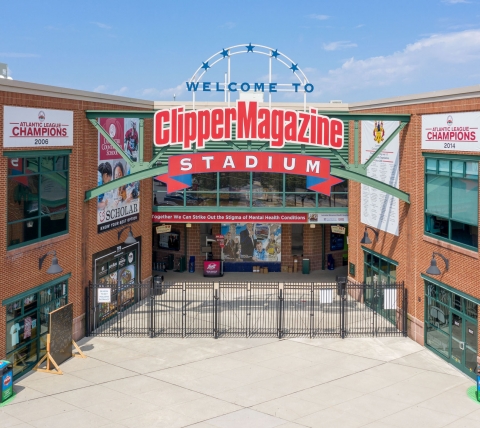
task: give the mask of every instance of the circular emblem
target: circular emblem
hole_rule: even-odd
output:
[[[109,127],[109,131],[108,131],[111,138],[114,138],[116,134],[116,127],[114,123],[111,123]]]
[[[99,212],[99,220],[102,222],[106,221],[105,220],[105,211],[103,210]]]
[[[10,384],[11,378],[8,374],[4,379],[4,386],[8,386]]]
[[[128,255],[128,262],[131,263],[132,263],[134,259],[134,255],[133,252],[130,252]]]
[[[39,121],[42,121],[42,123],[45,119],[45,115],[44,111],[39,111],[38,116]]]
[[[447,125],[452,125],[453,123],[453,118],[450,114],[447,118]]]

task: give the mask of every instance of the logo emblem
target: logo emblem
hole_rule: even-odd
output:
[[[131,263],[133,262],[134,258],[133,252],[130,252],[128,255],[128,262]]]
[[[42,121],[42,123],[45,119],[45,115],[44,111],[39,111],[38,116],[39,121]]]
[[[5,376],[4,380],[3,384],[4,382],[4,386],[8,386],[10,384],[11,378],[8,374],[7,376]]]
[[[212,263],[211,263],[207,266],[207,270],[216,270],[217,266],[216,264]]]
[[[102,222],[106,221],[105,220],[105,211],[103,210],[99,212],[99,220]]]
[[[453,118],[450,114],[447,118],[447,125],[452,125],[453,123]]]
[[[373,132],[374,141],[378,143],[379,145],[383,140],[384,142],[384,136],[385,132],[384,130],[383,121],[377,121],[376,120],[375,125]]]
[[[114,123],[111,123],[109,127],[109,130],[108,131],[111,138],[114,138],[116,134],[116,127]]]

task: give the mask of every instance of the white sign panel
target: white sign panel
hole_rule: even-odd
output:
[[[361,184],[361,222],[365,224],[384,231],[398,236],[399,220],[399,199],[366,185]],[[398,134],[367,169],[367,176],[397,188],[399,187],[399,136]],[[394,131],[398,126],[400,122],[362,121],[361,130],[361,164],[365,163],[378,149],[382,144]]]
[[[110,303],[111,301],[111,289],[109,288],[98,288],[97,291],[97,302],[100,303]]]
[[[333,301],[333,289],[320,289],[320,293],[319,297],[320,299],[320,303],[332,303]]]
[[[348,223],[348,214],[337,214],[333,213],[331,214],[309,213],[308,216],[308,223],[327,224],[333,223],[338,224],[344,224]]]
[[[422,149],[435,150],[458,151],[476,152],[480,151],[479,133],[480,119],[480,112],[470,112],[466,113],[454,113],[427,115],[422,115]]]
[[[5,148],[36,147],[46,147],[73,146],[73,112],[69,111],[29,108],[4,106],[3,135],[3,143]]]
[[[384,292],[384,310],[392,309],[396,310],[397,308],[397,289],[385,289]]]

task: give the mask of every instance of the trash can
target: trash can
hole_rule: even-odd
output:
[[[186,269],[186,258],[185,256],[181,256],[180,258],[179,269],[180,272],[184,272]]]
[[[166,270],[173,270],[174,268],[174,255],[172,254],[168,254]]]
[[[303,259],[302,262],[302,274],[310,274],[310,263],[309,259]]]
[[[4,402],[13,396],[13,365],[10,361],[6,360],[0,360],[0,374],[2,378],[2,381],[0,389],[1,393],[0,402]]]
[[[195,271],[195,256],[190,256],[189,261],[189,273],[194,273]]]
[[[327,266],[328,270],[334,270],[335,268],[335,264],[334,259],[332,255],[333,254],[328,254],[327,259]]]

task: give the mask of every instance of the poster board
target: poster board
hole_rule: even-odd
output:
[[[59,365],[65,361],[72,357],[72,344],[73,336],[72,338],[73,322],[73,303],[70,303],[62,307],[49,313],[50,352],[51,355],[55,362]]]
[[[399,199],[386,193],[361,183],[361,223],[397,236],[399,232]],[[372,163],[367,169],[367,176],[399,189],[399,135],[397,134],[390,143]],[[366,163],[369,159],[391,135],[400,123],[396,121],[361,121],[361,164]]]

